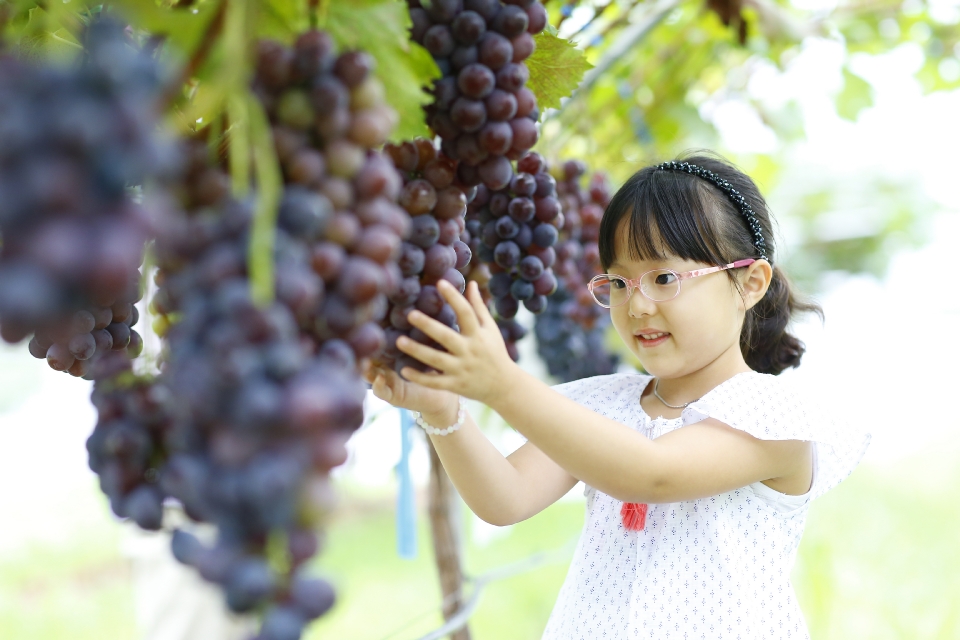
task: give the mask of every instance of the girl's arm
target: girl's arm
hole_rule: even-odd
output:
[[[486,437],[468,414],[460,429],[446,436],[430,436],[445,470],[465,502],[478,517],[493,525],[504,526],[524,520],[536,514],[564,495],[577,483],[577,479],[528,441],[506,459]],[[422,411],[424,419],[431,425],[444,428],[456,422],[458,405],[455,395],[423,388],[403,380],[392,371],[375,369],[367,372],[374,394],[396,405]]]
[[[760,440],[711,418],[651,440],[624,425],[597,414],[558,393],[517,366],[508,356],[498,328],[483,302],[475,283],[469,286],[469,301],[442,280],[437,287],[458,314],[460,334],[418,312],[411,312],[409,321],[447,349],[447,354],[406,339],[398,340],[398,348],[438,370],[440,374],[425,374],[406,367],[401,373],[411,381],[431,388],[450,391],[479,400],[494,409],[543,453],[573,476],[607,494],[624,501],[656,503],[680,501],[715,495],[756,482],[793,475],[810,462],[808,442]]]

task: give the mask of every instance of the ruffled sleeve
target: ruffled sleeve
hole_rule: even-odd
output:
[[[870,433],[838,422],[821,409],[817,404],[797,390],[792,383],[776,376],[751,371],[739,374],[722,383],[682,411],[683,426],[698,422],[709,417],[763,440],[801,440],[814,442],[816,446],[816,464],[811,499],[824,494],[848,476],[860,462],[870,442]]]

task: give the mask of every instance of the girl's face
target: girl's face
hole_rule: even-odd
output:
[[[743,362],[739,344],[745,313],[745,302],[726,272],[718,272],[682,281],[679,296],[667,301],[654,303],[635,288],[627,302],[610,310],[613,324],[622,340],[637,357],[646,371],[653,375],[666,378],[677,378],[695,373],[716,362]],[[667,256],[663,261],[640,261],[631,258],[628,245],[630,234],[625,224],[617,238],[617,259],[606,271],[630,279],[636,279],[649,270],[665,268],[681,273],[714,265]],[[668,333],[665,339],[641,341],[639,334]],[[745,296],[749,305],[751,296]]]

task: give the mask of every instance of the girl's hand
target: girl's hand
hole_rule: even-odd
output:
[[[372,386],[372,390],[375,396],[395,406],[419,412],[428,417],[433,416],[440,422],[451,416],[450,422],[455,421],[460,404],[456,395],[446,391],[439,391],[405,380],[392,370],[368,365],[364,372],[364,377]]]
[[[398,349],[435,369],[438,373],[423,373],[407,366],[402,369],[400,374],[412,383],[440,391],[447,391],[480,401],[491,407],[494,400],[510,388],[509,379],[517,367],[508,354],[500,330],[483,301],[476,283],[472,282],[468,285],[466,298],[460,294],[452,284],[442,280],[437,283],[438,290],[457,315],[460,333],[418,311],[413,311],[407,316],[410,323],[445,348],[447,352],[436,350],[406,337],[399,338],[397,342]]]

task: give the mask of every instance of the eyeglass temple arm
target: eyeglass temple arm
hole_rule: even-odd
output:
[[[747,258],[726,265],[690,271],[679,275],[681,280],[697,277],[704,275],[733,268],[738,268],[750,265],[757,260]]]

